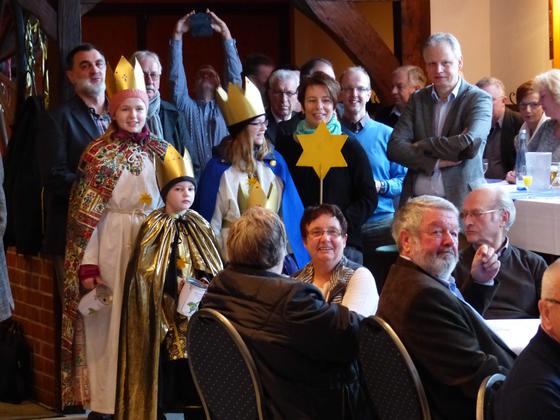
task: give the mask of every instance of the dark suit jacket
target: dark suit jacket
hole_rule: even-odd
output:
[[[343,389],[348,390],[347,386],[356,382],[356,372],[351,368],[357,355],[357,337],[359,316],[342,306],[325,302],[320,291],[314,286],[266,271],[230,265],[215,277],[201,303],[201,307],[218,310],[232,322],[248,346],[255,360],[261,378],[265,400],[264,404],[268,419],[344,419],[341,414]]]
[[[274,145],[276,145],[276,140],[280,133],[279,125],[283,123],[283,121],[277,122],[269,107],[266,111],[266,116],[268,123],[267,129],[265,135],[268,140]],[[297,115],[294,111],[292,113],[290,120]]]
[[[514,143],[514,139],[519,131],[523,121],[519,114],[519,113],[513,111],[506,107],[503,121],[501,129],[500,144],[502,161],[505,169],[508,171],[513,170],[515,166],[516,155],[516,151]]]
[[[168,143],[170,143],[182,154],[186,146],[188,150],[190,142],[189,136],[184,117],[180,114],[172,103],[162,100],[161,101],[159,114],[162,125],[164,138]]]
[[[39,124],[36,143],[42,182],[44,189],[45,237],[44,250],[55,255],[64,255],[69,194],[71,186],[76,178],[76,172],[80,157],[86,146],[94,139],[102,134],[94,122],[85,103],[77,95],[59,107],[51,110],[43,115]]]
[[[398,115],[392,112],[394,107],[395,106],[387,106],[380,109],[379,111],[375,116],[375,120],[391,127],[395,127],[395,126],[399,119]]]
[[[448,288],[410,261],[399,258],[390,271],[381,294],[377,315],[386,320],[394,329],[411,355],[420,374],[434,419],[474,419],[478,387],[485,377],[496,372],[506,373],[513,363],[514,354],[505,345],[468,306],[453,295]]]
[[[387,148],[388,158],[410,169],[404,180],[400,203],[404,203],[412,196],[416,175],[420,173],[431,176],[438,160],[462,161],[459,165],[441,169],[445,193],[445,197],[460,209],[465,196],[472,190],[485,183],[482,167],[482,157],[486,140],[490,130],[492,111],[492,101],[490,95],[477,87],[462,80],[457,96],[452,103],[443,126],[441,136],[435,137],[435,111],[436,101],[432,96],[432,85],[411,94],[407,107],[395,127]]]
[[[547,420],[560,418],[560,343],[546,333],[543,329],[539,328],[538,332],[519,356],[509,375],[495,397],[494,410],[494,418],[498,420]]]

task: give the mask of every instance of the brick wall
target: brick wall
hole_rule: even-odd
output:
[[[14,318],[22,324],[27,342],[32,347],[33,357],[35,399],[49,407],[58,409],[60,404],[59,377],[58,322],[60,310],[55,291],[54,273],[51,261],[45,258],[25,256],[16,254],[15,249],[11,246],[7,252],[7,260],[10,282],[15,304]]]

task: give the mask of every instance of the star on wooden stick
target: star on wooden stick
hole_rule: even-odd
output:
[[[333,167],[347,167],[347,163],[342,154],[341,150],[348,136],[343,134],[338,135],[329,133],[325,122],[321,122],[314,133],[296,135],[303,149],[302,153],[295,166],[303,166],[312,167],[322,182],[329,170]]]

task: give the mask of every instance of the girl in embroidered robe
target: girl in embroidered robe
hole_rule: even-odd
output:
[[[91,418],[109,418],[114,411],[117,373],[117,358],[122,299],[126,268],[135,245],[137,235],[145,216],[162,204],[156,179],[155,162],[164,158],[168,143],[151,135],[146,125],[148,102],[140,66],[133,67],[122,57],[114,76],[128,75],[111,90],[108,82],[109,110],[113,121],[108,131],[89,145],[82,155],[78,169],[78,179],[71,192],[65,263],[65,282],[62,333],[62,392],[63,406],[84,405],[92,410]],[[80,297],[100,284],[104,284],[112,290],[112,304],[85,317],[76,311]],[[123,59],[128,68],[122,67]]]

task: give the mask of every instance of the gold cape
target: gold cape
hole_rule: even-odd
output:
[[[124,292],[120,332],[119,355],[115,419],[157,419],[158,372],[161,342],[165,339],[170,354],[185,357],[185,338],[184,329],[180,324],[186,319],[176,312],[176,301],[164,292],[164,285],[173,244],[178,228],[179,232],[179,258],[186,263],[186,267],[180,267],[184,273],[195,278],[204,275],[211,279],[223,268],[218,244],[211,228],[207,221],[195,211],[189,210],[181,216],[182,222],[177,221],[179,216],[166,214],[163,208],[150,213],[144,222],[139,233],[135,251],[128,267]]]

